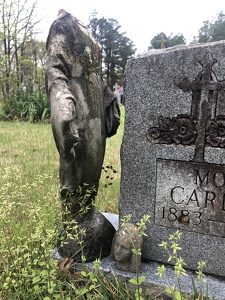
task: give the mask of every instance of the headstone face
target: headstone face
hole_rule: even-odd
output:
[[[225,258],[225,41],[220,42],[188,46],[183,46],[149,52],[128,62],[126,70],[125,97],[126,114],[124,136],[121,151],[122,174],[121,183],[120,210],[120,219],[126,215],[131,214],[135,223],[145,214],[150,215],[151,220],[143,246],[143,258],[167,263],[167,255],[159,245],[163,241],[167,241],[169,236],[178,229],[182,232],[180,243],[182,250],[179,255],[185,260],[188,268],[196,270],[198,261],[206,262],[205,272],[216,275],[225,276],[224,262]]]
[[[118,269],[125,271],[129,271],[137,273],[141,272],[141,256],[136,253],[140,249],[142,248],[143,239],[136,225],[127,223],[127,224],[120,227],[116,232],[114,236],[112,244],[111,257],[116,261],[116,265]]]

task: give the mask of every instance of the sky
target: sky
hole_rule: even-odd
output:
[[[225,13],[225,1],[219,0],[210,1],[202,0],[188,0],[184,1],[178,0],[139,0],[135,1],[127,0],[58,0],[51,1],[47,0],[37,0],[38,6],[38,17],[43,19],[39,25],[41,32],[38,37],[44,41],[47,37],[49,29],[52,23],[56,18],[59,10],[64,9],[76,17],[86,25],[89,23],[88,18],[95,9],[98,13],[99,18],[103,17],[116,19],[121,27],[121,32],[126,32],[126,37],[132,40],[137,50],[136,55],[145,52],[150,44],[151,39],[159,33],[164,32],[167,36],[171,34],[175,35],[181,33],[189,44],[198,34],[198,30],[203,26],[203,22],[207,20],[211,22],[217,18],[218,13],[222,11]]]

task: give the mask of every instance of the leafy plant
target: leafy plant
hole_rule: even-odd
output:
[[[12,100],[7,102],[2,105],[2,109],[4,114],[0,119],[4,119],[2,118],[6,115],[8,119],[19,119],[26,120],[30,122],[35,122],[44,120],[50,116],[50,108],[46,93],[41,87],[35,85],[29,88],[23,89],[17,94],[10,98]]]
[[[56,268],[57,262],[51,259],[52,248],[57,237],[60,223],[56,219],[52,218],[52,213],[49,212],[48,203],[42,202],[46,197],[37,198],[33,204],[31,199],[27,198],[27,191],[31,189],[33,190],[38,189],[43,180],[47,180],[48,176],[44,177],[37,176],[35,181],[32,186],[25,184],[16,185],[9,179],[13,175],[19,184],[20,180],[20,173],[15,169],[9,169],[2,174],[3,184],[0,188],[1,202],[0,212],[1,212],[0,230],[1,246],[0,252],[1,270],[0,277],[1,295],[3,299],[42,299],[42,296],[53,295],[56,290],[56,277],[57,279]]]
[[[40,123],[36,124],[15,121],[13,122],[1,122],[0,143],[1,166],[0,171],[1,184],[0,189],[0,211],[1,215],[0,224],[0,237],[1,241],[0,258],[0,298],[5,300],[26,299],[42,300],[57,299],[84,299],[89,294],[89,299],[132,299],[132,295],[123,280],[114,276],[108,278],[99,270],[96,282],[90,272],[95,273],[95,271],[87,270],[82,266],[76,271],[77,279],[66,272],[59,270],[58,262],[52,259],[51,255],[62,227],[61,201],[58,196],[58,171],[59,165],[57,152],[49,124]],[[113,184],[105,188],[106,179],[102,175],[99,193],[96,205],[102,210],[114,212],[118,201],[119,173],[113,173]],[[108,141],[104,165],[115,165],[116,169],[120,170],[119,152],[120,142],[122,135],[122,126],[118,136]],[[80,296],[75,292],[79,290],[81,294],[86,283],[88,288],[95,283],[95,287],[90,289],[86,294]],[[81,271],[86,272],[86,276],[80,275]],[[72,266],[71,274],[75,273]]]
[[[159,246],[163,248],[168,254],[168,262],[174,264],[174,271],[176,278],[174,286],[171,286],[168,281],[165,273],[167,268],[163,265],[159,266],[158,269],[157,275],[163,278],[165,282],[167,287],[165,290],[166,293],[172,295],[176,300],[180,300],[185,299],[181,288],[180,281],[182,275],[186,276],[185,263],[183,258],[179,257],[178,252],[182,249],[179,245],[179,241],[182,233],[177,230],[174,234],[169,235],[169,242],[163,241]],[[206,296],[203,295],[203,291],[204,275],[202,271],[205,266],[205,262],[198,262],[198,265],[196,273],[198,274],[198,278],[200,283],[200,288],[198,292],[193,277],[192,278],[193,289],[194,291],[192,300],[208,300],[208,293],[206,290]]]

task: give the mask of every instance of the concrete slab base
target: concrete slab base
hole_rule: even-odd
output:
[[[166,287],[165,281],[157,275],[156,275],[158,267],[162,266],[162,264],[157,262],[142,262],[142,266],[140,276],[145,276],[144,287],[152,293],[154,289],[159,293],[163,292]],[[204,278],[206,281],[203,285],[203,289],[206,296],[207,284],[208,286],[208,296],[215,300],[225,300],[225,278],[212,276],[207,274],[206,273]],[[114,259],[113,261],[110,257],[105,257],[101,259],[101,270],[104,274],[108,276],[112,275],[114,276],[121,277],[127,281],[132,278],[137,278],[135,273],[121,271],[117,269]],[[192,279],[193,277],[197,290],[199,290],[200,284],[196,273],[191,271],[187,270],[186,276],[182,275],[180,280],[182,292],[193,294],[193,289]],[[170,285],[170,286],[174,286],[176,279],[173,266],[166,265],[166,273],[165,271],[166,279]],[[118,230],[118,215],[114,214],[104,213],[104,214],[114,226]],[[55,248],[52,254],[52,258],[59,260],[63,259]],[[92,269],[94,265],[92,261],[91,263],[86,263],[85,267]],[[75,264],[74,268],[78,269],[82,266],[79,264]]]

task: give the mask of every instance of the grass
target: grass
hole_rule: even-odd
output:
[[[121,278],[112,277],[108,278],[99,273],[98,268],[92,272],[84,270],[80,272],[81,276],[75,279],[68,276],[67,271],[58,269],[58,263],[50,257],[62,227],[61,218],[61,203],[58,195],[59,183],[58,173],[59,167],[59,159],[51,131],[51,125],[42,123],[35,124],[14,121],[16,122],[0,122],[0,176],[1,180],[0,191],[0,238],[1,242],[0,253],[0,300],[47,300],[58,299],[62,300],[87,299],[116,300],[131,299],[151,299],[144,295],[144,288],[142,296],[132,291]],[[115,136],[107,140],[107,144],[105,157],[96,205],[99,210],[118,214],[118,207],[120,180],[120,146],[122,141],[124,120],[124,108],[122,108],[121,126]],[[203,300],[208,299],[203,297],[183,298]]]
[[[61,221],[61,204],[58,196],[59,182],[58,174],[59,166],[59,159],[51,131],[51,124],[37,123],[16,122],[0,122],[0,176],[1,180],[0,191],[0,237],[1,241],[0,256],[0,299],[8,300],[15,299],[71,299],[69,295],[74,295],[77,286],[59,278],[56,272],[57,262],[50,259],[50,255],[57,239],[62,226]],[[107,144],[104,164],[96,205],[100,211],[118,213],[119,186],[120,182],[120,148],[123,132],[124,109],[122,107],[122,122],[117,135],[107,140]],[[80,296],[78,297],[73,299],[84,299]]]
[[[7,182],[14,189],[17,184],[20,186],[26,184],[28,187],[34,185],[40,177],[46,177],[49,179],[43,181],[40,188],[32,190],[30,194],[27,194],[27,198],[38,199],[40,194],[47,195],[51,192],[53,198],[55,198],[58,192],[59,181],[58,177],[59,163],[59,158],[53,138],[51,130],[51,125],[42,123],[34,124],[26,122],[0,122],[0,161],[1,175],[4,177],[7,173],[12,172],[10,178],[7,178]],[[100,183],[98,196],[96,200],[96,204],[99,210],[117,213],[118,211],[117,205],[119,197],[120,175],[120,147],[122,139],[123,131],[124,108],[122,108],[122,121],[120,126],[116,135],[107,140],[105,158],[103,166],[104,167],[101,178]]]
[[[98,208],[102,211],[114,213],[118,213],[118,204],[120,189],[120,177],[121,173],[120,156],[120,148],[122,141],[124,126],[124,116],[125,112],[124,107],[121,107],[121,124],[118,129],[117,134],[107,140],[105,157],[104,161],[102,174],[100,182],[98,195],[96,200],[96,204]]]

